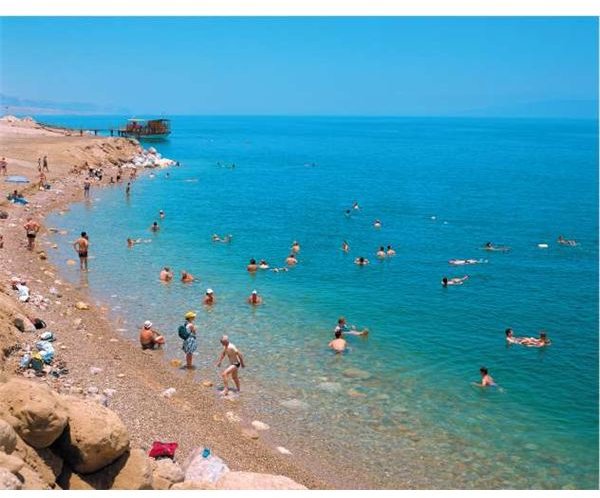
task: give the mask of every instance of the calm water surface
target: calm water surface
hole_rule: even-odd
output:
[[[171,140],[156,145],[164,155],[181,161],[182,167],[137,180],[128,200],[122,186],[92,191],[92,203],[74,205],[66,216],[53,215],[49,224],[70,230],[70,237],[55,237],[60,246],[53,258],[76,283],[79,271],[65,264],[73,255],[69,242],[77,231],[88,230],[92,242],[89,284],[94,295],[113,309],[133,339],[142,321],[150,319],[169,336],[165,357],[183,357],[175,331],[187,309],[197,309],[200,332],[197,378],[218,381],[214,364],[219,352],[218,338],[225,332],[244,353],[249,367],[241,372],[244,392],[240,402],[247,411],[272,425],[281,443],[297,455],[320,456],[355,466],[386,487],[481,488],[598,488],[598,128],[596,122],[542,120],[175,117]],[[372,332],[367,339],[349,337],[351,353],[336,357],[326,349],[339,315]],[[253,277],[244,270],[249,258],[265,259],[273,266],[282,266],[293,240],[300,241],[299,265],[287,273],[261,272]],[[506,347],[504,328],[529,336],[545,329],[553,342],[549,348]],[[157,276],[163,265],[189,270],[200,279],[198,283],[161,285]],[[474,387],[480,365],[486,365],[502,389],[482,390]],[[76,126],[112,125],[117,118],[61,118],[54,121]],[[441,276],[471,276],[464,286],[442,289]],[[264,296],[265,305],[253,310],[244,301],[254,287]],[[206,287],[214,289],[218,303],[209,311],[199,303]],[[451,267],[450,258],[483,258],[488,262],[467,267]],[[398,256],[379,261],[374,256],[379,245],[394,245]],[[480,248],[487,241],[511,246],[510,253],[487,253]],[[147,230],[161,208],[167,214],[155,236]],[[554,242],[559,234],[579,240],[579,247],[561,247]],[[234,234],[230,245],[212,243],[211,234]],[[127,237],[152,240],[129,251],[125,243]],[[357,267],[352,260],[360,254],[372,260],[368,267]],[[343,215],[356,199],[362,207],[349,218]],[[352,247],[348,255],[339,250],[344,238]],[[291,400],[302,401],[293,409],[280,403]],[[376,217],[383,222],[380,231],[371,226]],[[349,369],[363,370],[358,379]],[[217,165],[235,163],[235,170]]]

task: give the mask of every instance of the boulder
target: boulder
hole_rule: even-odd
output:
[[[164,459],[156,460],[154,463],[153,478],[153,489],[164,490],[170,489],[173,485],[184,481],[184,472],[178,464],[169,459]]]
[[[9,215],[8,211],[0,210],[0,219],[7,219]]]
[[[184,481],[179,483],[174,484],[170,489],[173,490],[212,490],[216,489],[215,486],[209,483],[201,481]]]
[[[216,489],[223,490],[291,490],[308,489],[287,477],[279,475],[265,474],[250,472],[244,472],[232,471],[223,475],[216,483]]]
[[[33,448],[25,443],[21,438],[17,438],[17,445],[14,454],[24,461],[27,467],[44,483],[44,487],[50,487],[56,482],[63,469],[63,460],[47,448],[39,449]]]
[[[4,420],[0,418],[0,451],[4,452],[8,454],[12,453],[16,447],[17,443],[17,435],[12,426]]]
[[[17,474],[25,464],[22,459],[18,457],[13,455],[9,455],[3,452],[0,452],[0,467],[9,470],[12,474]]]
[[[55,482],[47,482],[35,471],[26,465],[19,471],[19,478],[22,483],[22,490],[39,490],[54,489],[56,486]]]
[[[142,449],[133,449],[129,454],[125,464],[116,476],[111,489],[118,490],[139,490],[152,489],[152,461]]]
[[[67,412],[64,403],[60,397],[47,386],[22,379],[14,379],[0,385],[0,417],[7,421],[15,430],[20,437],[27,443],[35,448],[44,448],[50,446],[63,432],[67,424]]]
[[[83,474],[93,473],[112,463],[129,449],[129,437],[125,426],[115,413],[101,405],[85,400],[72,397],[68,397],[68,408],[69,424],[59,439],[53,444],[53,449],[68,462],[75,472]]]
[[[22,484],[20,480],[12,473],[8,469],[0,468],[0,490],[19,490],[22,488]]]

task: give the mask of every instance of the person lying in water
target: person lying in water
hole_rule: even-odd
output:
[[[466,275],[460,278],[456,277],[448,279],[447,277],[443,277],[441,283],[443,287],[446,287],[452,285],[462,285],[469,277]]]
[[[510,247],[506,246],[501,246],[503,245],[497,246],[494,245],[490,242],[486,242],[486,243],[483,247],[484,250],[489,251],[506,252],[510,251]]]
[[[505,331],[506,340],[508,344],[521,344],[521,342],[526,338],[522,337],[515,337],[511,328],[507,328]]]
[[[334,334],[335,338],[329,342],[328,347],[335,351],[335,353],[344,353],[347,349],[347,344],[346,340],[342,338],[342,330],[335,330]]]
[[[477,264],[486,262],[485,260],[479,259],[480,260],[474,259],[452,259],[448,261],[449,264],[454,265],[462,265]]]
[[[566,239],[561,235],[559,235],[557,239],[557,243],[562,245],[571,246],[577,246],[578,244],[578,242],[576,240],[572,239]]]
[[[368,335],[369,333],[368,329],[365,328],[359,332],[353,324],[352,329],[347,325],[345,317],[340,317],[334,330],[334,334],[339,331],[340,331],[342,335],[347,334],[347,335],[364,336]]]
[[[542,331],[539,336],[539,338],[529,337],[524,339],[519,343],[525,346],[532,347],[542,347],[552,344],[546,333]]]

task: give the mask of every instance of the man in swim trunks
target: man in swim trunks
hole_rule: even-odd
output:
[[[139,336],[142,349],[155,349],[155,347],[159,348],[165,343],[165,339],[159,333],[152,329],[152,322],[147,320],[144,324]]]
[[[33,250],[35,245],[35,239],[41,227],[39,224],[30,217],[29,217],[24,225],[24,230],[25,228],[28,243],[27,247],[29,250]]]
[[[247,299],[248,303],[256,306],[257,305],[261,305],[263,300],[261,296],[259,296],[256,290],[253,290],[251,294]]]
[[[340,331],[343,337],[343,334],[361,336],[366,336],[370,332],[366,328],[361,331],[356,331],[354,325],[352,329],[348,326],[344,317],[340,317],[334,330],[334,334]]]
[[[87,271],[88,269],[88,254],[89,244],[88,237],[86,232],[81,232],[81,236],[77,239],[73,245],[79,256],[80,262],[80,270]]]
[[[238,370],[240,367],[245,368],[243,357],[240,351],[233,344],[229,342],[228,335],[223,335],[220,341],[223,347],[223,350],[217,363],[217,367],[220,367],[223,360],[226,356],[228,357],[230,364],[221,374],[224,382],[224,389],[222,394],[225,396],[229,393],[228,381],[228,377],[231,376],[236,386],[238,394],[240,391],[240,383],[238,375]]]
[[[294,241],[291,247],[292,252],[294,253],[298,253],[300,250],[300,246],[298,242],[296,241]]]
[[[494,387],[497,385],[494,380],[488,373],[488,369],[485,367],[481,367],[480,369],[481,379],[481,383],[476,383],[477,386],[482,387]]]
[[[336,328],[334,333],[335,337],[329,344],[329,348],[333,349],[337,354],[342,353],[346,351],[347,347],[347,342],[342,337],[342,331]]]

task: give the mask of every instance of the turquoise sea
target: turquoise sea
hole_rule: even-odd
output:
[[[140,177],[127,200],[123,185],[92,191],[92,202],[74,205],[65,216],[52,215],[48,224],[75,232],[89,231],[91,247],[89,286],[97,300],[108,305],[135,341],[139,324],[148,318],[169,337],[164,359],[183,357],[176,329],[188,309],[197,309],[200,334],[196,378],[219,381],[214,366],[223,332],[244,352],[248,366],[241,374],[243,392],[239,401],[245,411],[270,424],[278,443],[317,465],[320,457],[360,471],[386,487],[441,488],[598,488],[598,125],[597,121],[419,118],[175,117],[170,140],[152,144],[165,156],[180,161],[182,166]],[[368,338],[349,337],[351,353],[337,357],[326,349],[339,315],[371,331]],[[246,273],[249,258],[265,259],[273,266],[282,266],[294,239],[301,243],[298,266],[287,272]],[[553,345],[540,349],[505,345],[504,330],[509,326],[519,335],[534,336],[546,329]],[[72,237],[54,237],[59,246],[52,257],[74,283],[81,281],[78,270],[65,264],[74,254],[69,243]],[[200,281],[191,285],[158,283],[158,273],[163,265],[192,272]],[[115,125],[118,117],[52,117],[52,123],[86,127]],[[501,388],[483,390],[473,386],[484,364]],[[265,305],[253,310],[244,300],[255,287],[264,297]],[[214,289],[218,303],[209,311],[199,303],[207,287]],[[485,263],[463,267],[449,266],[449,258],[484,258]],[[470,276],[465,285],[442,289],[441,277]],[[378,246],[392,244],[398,255],[379,262],[375,256]],[[487,241],[512,247],[509,253],[489,253],[480,249]],[[233,234],[232,244],[212,243],[211,234]],[[576,248],[557,245],[558,234],[581,242]],[[153,240],[129,250],[125,242],[128,237]],[[360,254],[372,262],[364,268],[352,264]],[[343,214],[356,200],[362,208],[348,217]],[[157,219],[162,229],[154,236],[147,228]],[[351,245],[349,255],[339,250],[344,239]],[[368,373],[351,378],[347,369],[358,369]],[[377,217],[383,224],[378,231],[371,225]],[[158,209],[166,211],[166,219],[158,220]],[[295,408],[280,404],[293,399]]]

